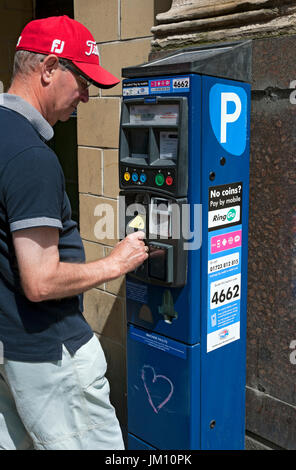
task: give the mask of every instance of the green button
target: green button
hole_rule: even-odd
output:
[[[155,178],[155,181],[156,185],[161,186],[164,184],[164,179],[165,179],[163,174],[162,173],[158,173]]]

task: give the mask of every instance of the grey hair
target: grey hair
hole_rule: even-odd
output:
[[[27,51],[20,50],[15,53],[13,69],[12,80],[19,74],[23,74],[27,75],[31,72],[35,70],[39,64],[43,61],[46,55]]]

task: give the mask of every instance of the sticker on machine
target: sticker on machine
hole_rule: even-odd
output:
[[[239,273],[235,275],[213,280],[210,284],[208,295],[209,300],[208,305],[207,336],[207,353],[239,339],[240,337],[240,309],[241,287],[241,274]]]
[[[181,358],[186,360],[187,354],[187,348],[184,344],[166,337],[161,336],[153,332],[140,329],[130,324],[129,329],[129,337],[134,340],[142,343],[146,345],[164,352]]]
[[[238,230],[236,231],[232,231],[220,233],[216,236],[211,236],[210,254],[214,254],[222,252],[236,248],[241,247],[242,241],[242,230]]]
[[[149,94],[156,94],[171,93],[190,92],[190,78],[187,76],[178,76],[176,77],[165,77],[158,79],[153,79],[149,80]]]
[[[149,89],[148,82],[147,80],[145,81],[125,82],[122,84],[123,88],[123,96],[133,96],[148,95],[149,93]]]
[[[239,251],[227,256],[219,257],[214,259],[210,259],[208,262],[208,274],[219,273],[223,270],[229,270],[232,268],[236,268],[239,264],[240,259],[240,255]]]
[[[138,214],[137,216],[128,223],[128,227],[133,228],[137,228],[135,229],[141,230],[145,229],[145,216]]]
[[[224,227],[228,225],[236,223],[240,223],[241,218],[240,217],[240,206],[235,206],[233,207],[209,212],[208,217],[208,225],[209,229],[213,229],[217,227]]]
[[[237,182],[211,187],[209,189],[208,221],[208,230],[211,231],[222,228],[241,224],[242,218],[242,208],[243,186],[243,182]]]
[[[240,299],[241,274],[239,274],[222,279],[216,280],[210,284],[210,309],[214,309],[221,306],[225,306],[227,304]]]
[[[226,345],[240,338],[240,321],[234,324],[222,329],[209,334],[207,338],[207,352],[209,352]]]

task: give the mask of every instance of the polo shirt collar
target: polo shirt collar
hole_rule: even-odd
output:
[[[0,105],[10,109],[22,115],[29,120],[29,121],[42,138],[48,141],[53,137],[54,133],[52,126],[48,122],[35,107],[22,98],[16,95],[4,93],[0,97]]]

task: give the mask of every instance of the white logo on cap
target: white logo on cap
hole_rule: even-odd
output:
[[[19,46],[20,42],[22,38],[22,37],[21,35],[18,39],[16,47]]]
[[[99,56],[99,54],[97,46],[95,41],[87,40],[89,41],[86,41],[87,46],[90,48],[89,51],[85,52],[86,55],[90,56],[91,54]]]
[[[58,39],[55,39],[52,44],[51,51],[52,52],[58,53],[62,53],[62,52],[64,48],[65,42]]]

